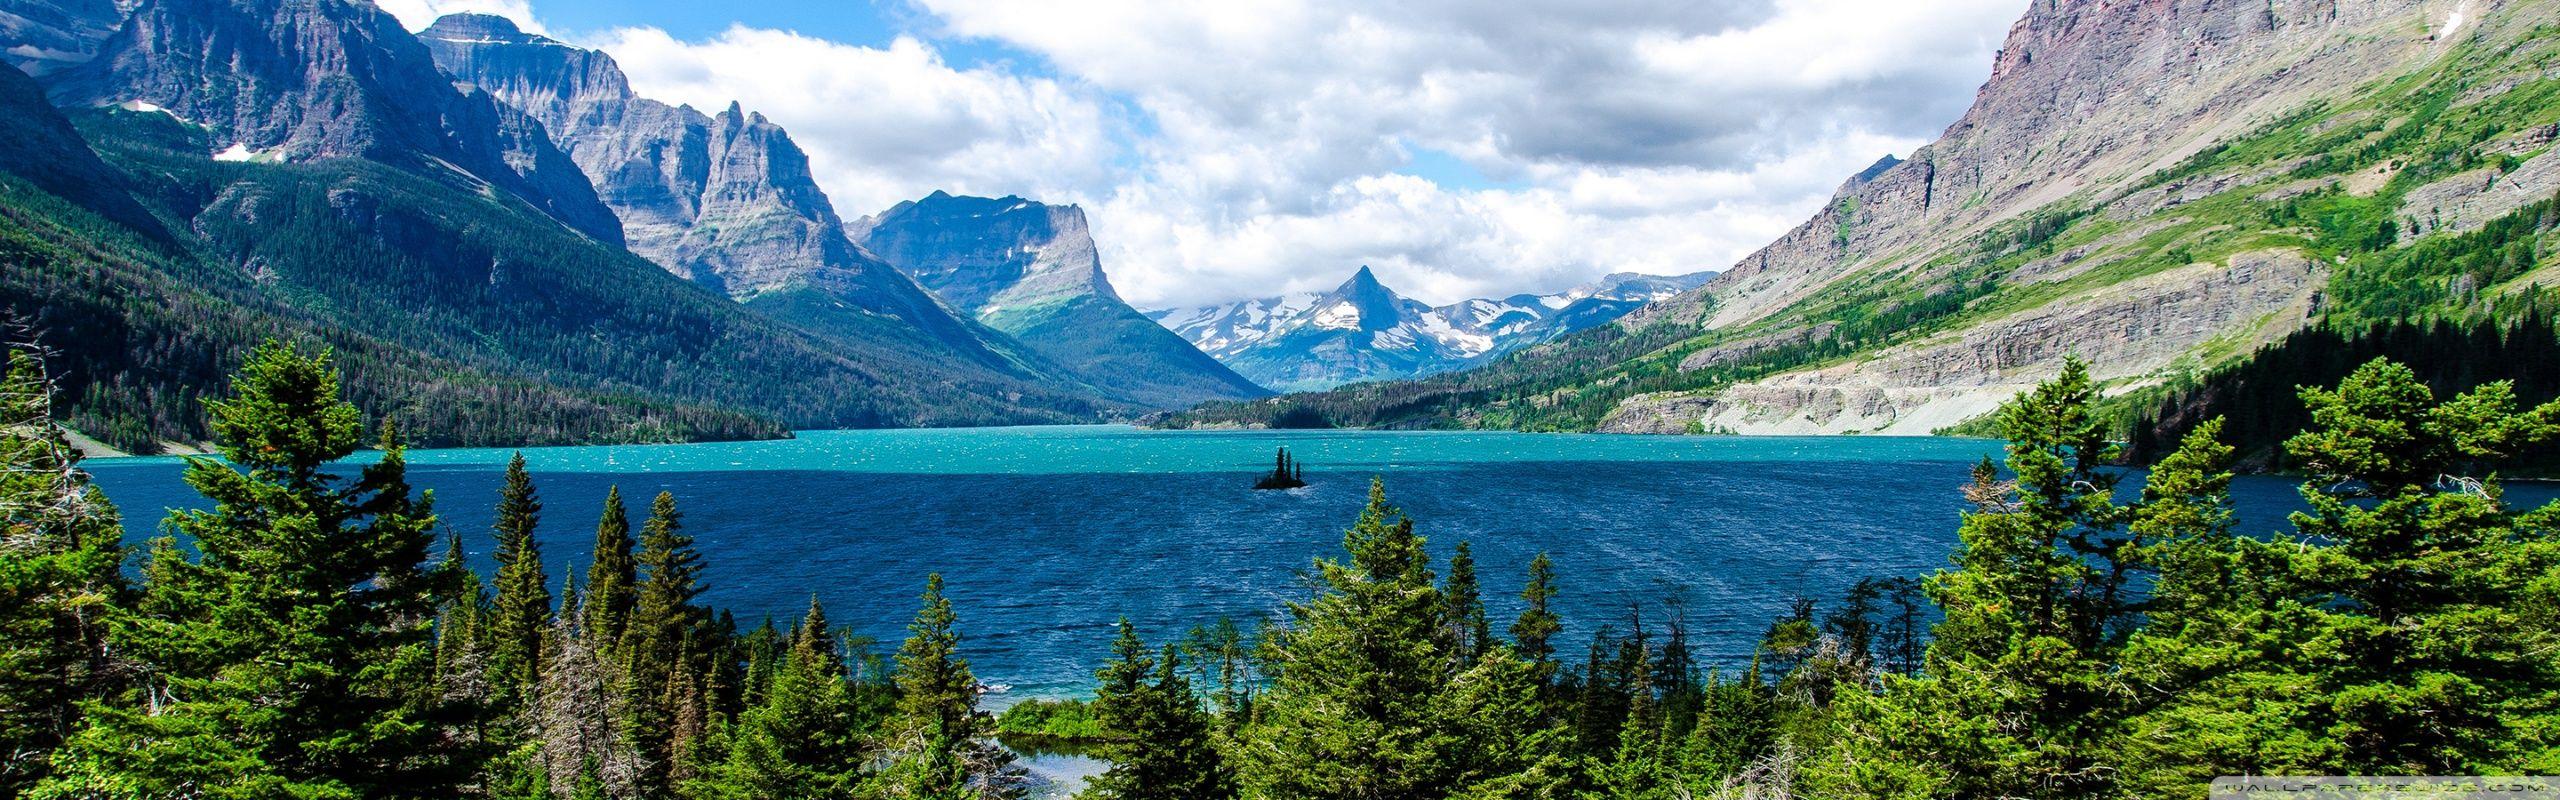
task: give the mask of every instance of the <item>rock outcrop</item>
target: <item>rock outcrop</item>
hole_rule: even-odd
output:
[[[782,127],[733,103],[715,115],[639,97],[611,56],[525,32],[505,17],[480,14],[446,15],[418,35],[442,69],[464,85],[489,93],[551,134],[620,220],[631,251],[675,273],[814,331],[867,344],[887,335],[905,347],[1027,377],[1040,377],[1011,352],[1017,345],[952,315],[904,275],[860,250],[810,171],[807,157]]]
[[[2222,264],[2199,264],[2121,283],[1952,333],[1892,348],[1856,362],[1741,384],[1707,397],[1637,397],[1624,402],[1601,429],[1628,432],[1672,432],[1699,429],[1745,433],[1864,433],[1925,434],[1987,412],[2016,394],[2056,375],[2067,357],[2085,358],[2099,380],[2137,383],[2172,366],[2198,347],[2219,343],[2244,352],[2310,324],[2327,271],[2292,250],[2245,252]]]
[[[6,62],[33,76],[40,77],[95,58],[100,44],[116,30],[133,0],[13,0],[0,6],[0,54],[4,54]]]
[[[921,200],[907,201],[852,225],[852,233],[865,248],[907,274],[959,312],[1013,336],[1048,359],[1072,368],[1094,386],[1144,404],[1166,407],[1188,406],[1205,400],[1259,397],[1269,392],[1152,322],[1122,300],[1108,281],[1082,209],[1071,205],[1054,206],[1011,196],[996,198],[957,196],[938,191]]]
[[[62,106],[123,106],[159,110],[213,131],[213,157],[229,160],[303,161],[330,158],[360,158],[428,173],[456,171],[519,199],[594,239],[621,244],[621,224],[544,132],[479,92],[457,89],[438,70],[426,49],[390,15],[369,4],[321,0],[149,0],[99,45],[97,57],[63,70],[48,79],[50,98]]]

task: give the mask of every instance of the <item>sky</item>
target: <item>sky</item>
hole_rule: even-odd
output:
[[[1130,302],[1149,309],[1332,288],[1365,264],[1393,289],[1428,302],[1561,290],[1616,271],[1670,274],[1722,269],[1802,222],[1852,173],[1930,142],[1967,108],[2025,0],[1222,0],[753,0],[378,0],[414,30],[453,10],[502,14],[551,37],[612,53],[643,96],[715,110],[734,100],[788,128],[842,215],[855,218],[937,191],[1077,204],[1085,210],[1111,281]]]

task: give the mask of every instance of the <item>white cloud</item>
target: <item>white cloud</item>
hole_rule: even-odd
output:
[[[444,15],[465,12],[489,14],[507,17],[515,21],[522,30],[535,33],[547,32],[533,15],[527,0],[377,0],[377,6],[400,20],[403,26],[411,30],[422,30]]]
[[[810,155],[813,169],[839,210],[850,219],[941,189],[959,193],[1014,194],[1071,201],[1104,184],[1117,152],[1106,112],[1096,100],[1057,80],[1019,75],[993,68],[957,69],[945,63],[933,47],[903,36],[884,48],[855,46],[784,31],[733,27],[713,39],[686,42],[655,28],[625,28],[583,38],[579,43],[612,53],[641,95],[714,112],[735,101],[782,124]]]
[[[614,53],[644,95],[716,110],[734,99],[790,128],[844,215],[857,216],[937,190],[1085,203],[1113,281],[1139,305],[1185,304],[1329,287],[1366,263],[1396,288],[1430,301],[1561,288],[1613,271],[1680,272],[1723,268],[1810,215],[1841,180],[1888,152],[1906,155],[1962,113],[2023,0],[1528,0],[1492,5],[1466,0],[1231,0],[1222,4],[1139,0],[913,0],[929,27],[882,47],[860,47],[787,32],[739,27],[693,42],[644,26],[574,38]],[[1426,149],[1445,154],[1498,183],[1440,185],[1399,173]],[[964,69],[945,61],[941,48],[958,42],[1006,56]],[[468,0],[393,0],[394,5],[444,6]]]
[[[2021,1],[1781,0],[1702,3],[1679,0],[1558,0],[1489,6],[1458,0],[1379,4],[1345,0],[1256,0],[1217,4],[1101,0],[1063,5],[1042,0],[918,0],[957,36],[991,40],[1039,55],[1057,71],[1129,99],[1156,127],[1139,145],[1143,170],[1114,188],[1094,222],[1115,280],[1138,302],[1185,303],[1332,285],[1364,262],[1397,288],[1433,301],[1565,286],[1613,271],[1681,272],[1721,268],[1804,219],[1842,179],[1888,152],[1907,154],[1963,111]],[[1418,147],[1442,151],[1515,188],[1442,187],[1396,175]]]

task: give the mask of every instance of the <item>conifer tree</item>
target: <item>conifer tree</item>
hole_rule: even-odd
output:
[[[532,757],[546,786],[565,788],[571,795],[621,798],[642,797],[649,767],[633,733],[634,707],[621,676],[604,654],[610,644],[582,629],[584,604],[591,601],[572,586],[563,590],[563,605],[554,617],[546,641],[548,653],[540,690],[535,693],[530,735],[538,750]]]
[[[104,698],[111,690],[108,636],[111,619],[130,598],[120,568],[123,553],[119,515],[78,466],[78,454],[53,416],[52,386],[38,351],[11,348],[0,384],[0,643],[0,709],[0,796],[15,796],[45,774],[47,755],[74,731],[81,719],[80,702]]]
[[[1254,792],[1263,796],[1305,798],[1430,797],[1446,794],[1454,772],[1443,722],[1432,712],[1451,675],[1449,654],[1441,643],[1445,609],[1412,522],[1386,501],[1382,484],[1373,482],[1367,508],[1343,539],[1349,561],[1316,560],[1320,593],[1310,601],[1289,604],[1293,626],[1275,635],[1272,689],[1259,707],[1264,721],[1249,733],[1259,741],[1244,751],[1244,776]]]
[[[2113,686],[2116,656],[2137,610],[2127,589],[2145,572],[2149,546],[2124,528],[2128,512],[2112,499],[2118,474],[2107,469],[2117,454],[2094,407],[2098,391],[2083,362],[2072,359],[2059,377],[2017,397],[1997,414],[2015,481],[2003,497],[1968,492],[1977,509],[1964,515],[1955,567],[1930,578],[1929,590],[1946,615],[1935,628],[1922,679],[1888,683],[1884,696],[1846,695],[1848,737],[1877,749],[1834,753],[1816,780],[1851,791],[1936,796],[2083,797],[2106,791],[2110,771],[2100,766],[2100,742],[2123,712]],[[1988,472],[1976,470],[1976,487],[1986,486]]]
[[[382,458],[348,481],[332,473],[331,463],[350,455],[364,439],[359,413],[339,397],[338,376],[327,351],[307,356],[289,344],[261,346],[236,376],[229,396],[206,406],[225,461],[193,459],[185,476],[214,508],[173,514],[169,526],[195,543],[192,559],[173,545],[156,546],[145,607],[157,612],[119,627],[113,635],[121,650],[151,665],[146,705],[95,708],[89,728],[73,738],[59,774],[33,793],[40,797],[78,797],[104,793],[222,798],[452,796],[470,765],[454,763],[450,737],[426,722],[441,715],[442,693],[434,686],[431,620],[442,592],[425,569],[435,520],[425,501],[410,496],[398,434],[385,424]]]
[[[550,621],[552,599],[536,533],[542,507],[522,454],[517,452],[508,463],[493,526],[496,542],[495,595],[488,630],[503,695],[513,699],[540,681],[543,637]]]
[[[1551,639],[1564,629],[1560,617],[1550,609],[1550,603],[1557,593],[1553,563],[1545,553],[1540,553],[1530,562],[1528,582],[1521,595],[1526,607],[1509,629],[1519,655],[1537,669],[1541,682],[1551,682],[1558,670]]]
[[[2186,740],[2125,740],[2140,786],[2176,786],[2203,768],[2338,774],[2504,774],[2560,762],[2560,666],[2547,656],[2560,646],[2560,623],[2531,609],[2551,598],[2549,575],[2560,566],[2560,504],[2524,514],[2507,507],[2491,465],[2560,436],[2560,401],[2520,410],[2510,384],[2492,383],[2440,403],[2410,369],[2379,359],[2355,370],[2335,388],[2303,391],[2313,427],[2285,444],[2292,458],[2310,471],[2302,490],[2311,510],[2293,515],[2297,536],[2277,547],[2240,537],[2172,552],[2164,575],[2161,621],[2143,633],[2129,673],[2167,686],[2136,685],[2145,708],[2127,727],[2133,733]],[[2207,500],[2165,520],[2207,536],[2227,521],[2217,503]],[[2222,475],[2172,456],[2163,470],[2213,499]]]
[[[975,705],[979,685],[966,659],[957,653],[960,639],[953,607],[943,592],[943,578],[937,573],[929,575],[920,611],[909,627],[911,634],[896,655],[898,699],[888,728],[893,761],[881,784],[885,795],[908,800],[989,800],[1020,797],[1028,792],[1022,775],[1002,750],[979,741],[982,725]]]
[[[1476,573],[1476,563],[1468,543],[1460,541],[1451,559],[1443,593],[1447,603],[1446,616],[1447,636],[1457,669],[1462,669],[1476,659],[1491,642],[1491,634]]]
[[[693,797],[708,800],[767,800],[771,798],[805,798],[812,800],[852,797],[860,784],[863,759],[855,733],[852,700],[843,678],[843,664],[821,607],[813,597],[807,616],[793,633],[790,649],[758,704],[744,711],[727,731],[720,748],[726,754],[688,784]]]
[[[1099,684],[1093,706],[1103,728],[1115,738],[1102,754],[1113,766],[1089,781],[1085,796],[1094,800],[1224,800],[1235,797],[1235,787],[1211,736],[1211,720],[1202,712],[1189,682],[1180,675],[1178,650],[1167,647],[1161,660],[1152,658],[1128,621],[1123,617],[1113,648],[1115,658],[1097,673]]]
[[[610,487],[599,520],[587,578],[584,629],[585,634],[604,642],[619,642],[636,602],[637,566],[634,554],[636,544],[631,535],[624,501],[616,484]]]
[[[681,750],[677,735],[683,697],[702,675],[700,630],[706,622],[702,609],[692,604],[703,588],[700,579],[700,556],[683,530],[682,517],[672,493],[662,492],[653,500],[651,515],[644,525],[636,562],[641,571],[631,616],[622,638],[620,653],[625,688],[632,700],[631,733],[652,766],[652,783],[663,783]]]

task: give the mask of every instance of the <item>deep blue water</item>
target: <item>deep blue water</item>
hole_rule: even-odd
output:
[[[734,609],[747,626],[766,616],[796,620],[814,591],[835,621],[895,649],[929,571],[943,572],[980,679],[1015,686],[1009,697],[1080,694],[1106,654],[1112,621],[1126,614],[1152,642],[1226,615],[1251,621],[1306,593],[1300,576],[1314,557],[1338,555],[1341,534],[1361,510],[1370,476],[1381,476],[1442,561],[1458,540],[1471,541],[1498,628],[1513,615],[1528,560],[1543,550],[1556,561],[1570,636],[1626,619],[1630,605],[1680,604],[1710,660],[1739,663],[1793,596],[1830,600],[1861,577],[1915,575],[1946,564],[1969,466],[1996,443],[1948,438],[1756,438],[1373,432],[1155,432],[1098,426],[930,431],[807,432],[792,441],[668,446],[549,448],[525,451],[546,508],[540,538],[556,584],[564,569],[583,573],[597,511],[609,485],[620,484],[637,526],[655,492],[674,491],[707,562],[708,602]],[[435,492],[444,524],[460,529],[485,572],[490,511],[508,450],[414,452],[411,481]],[[88,466],[123,511],[136,541],[154,534],[165,509],[201,503],[180,481],[178,459],[93,460]],[[2271,531],[2298,502],[2288,480],[2243,477],[2235,490],[2251,531]],[[1258,493],[1247,488],[1282,444],[1306,462],[1310,488]],[[2510,492],[2520,502],[2554,494],[2539,485]]]

